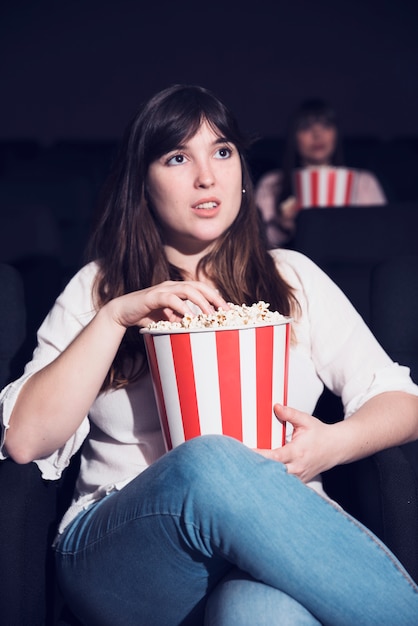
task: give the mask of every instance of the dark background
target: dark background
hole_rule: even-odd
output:
[[[198,83],[211,89],[233,108],[244,130],[264,136],[282,134],[289,114],[303,97],[322,96],[332,101],[340,115],[345,133],[352,135],[376,135],[381,139],[418,134],[418,24],[416,2],[411,0],[333,0],[254,0],[250,3],[229,1],[149,0],[91,0],[22,2],[18,0],[0,9],[0,60],[1,94],[0,139],[32,138],[47,145],[58,139],[117,139],[141,102],[159,89],[176,82]]]

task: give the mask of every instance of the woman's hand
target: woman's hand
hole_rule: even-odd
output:
[[[118,297],[108,303],[109,311],[113,319],[120,325],[126,328],[132,326],[140,326],[144,327],[153,322],[164,320],[171,322],[180,321],[185,314],[195,315],[187,301],[197,306],[205,314],[210,314],[219,308],[228,309],[228,305],[215,289],[201,282],[195,281],[166,281],[162,283],[143,290],[134,292]]]
[[[300,209],[299,205],[295,197],[290,196],[279,205],[278,210],[278,222],[281,228],[285,231],[289,233],[289,235],[293,235],[296,229],[296,219]]]
[[[288,422],[292,424],[294,429],[291,441],[282,447],[271,450],[257,449],[256,451],[266,457],[285,464],[289,473],[295,475],[306,483],[318,474],[334,465],[332,457],[333,443],[332,425],[325,424],[315,417],[292,408],[276,404],[274,408],[275,413],[280,422]]]
[[[294,220],[299,211],[300,208],[296,199],[294,196],[290,196],[280,204],[279,207],[280,212],[284,219]]]
[[[379,394],[371,398],[347,418],[334,424],[327,424],[310,415],[289,407],[276,404],[273,409],[280,422],[290,422],[294,428],[291,441],[284,446],[273,450],[256,450],[264,456],[283,463],[287,466],[288,472],[299,477],[303,482],[307,482],[318,474],[339,464],[349,463],[371,455],[386,448],[416,440],[418,436],[418,397],[401,391],[388,391]]]

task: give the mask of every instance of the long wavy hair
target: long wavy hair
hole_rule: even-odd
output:
[[[283,154],[282,165],[283,178],[282,181],[282,188],[278,204],[290,196],[294,194],[293,185],[293,174],[294,170],[302,166],[301,158],[298,152],[296,136],[298,131],[308,127],[317,122],[319,122],[335,128],[337,135],[336,145],[333,153],[331,157],[331,165],[338,166],[344,166],[344,160],[341,131],[336,113],[333,107],[327,102],[321,99],[309,99],[302,102],[289,119],[286,135],[285,146]]]
[[[198,270],[208,277],[226,300],[240,304],[263,300],[270,303],[272,309],[288,315],[295,311],[296,301],[289,286],[281,277],[267,248],[259,215],[254,200],[252,183],[245,155],[249,143],[239,129],[236,120],[227,107],[207,89],[193,85],[174,85],[158,93],[146,103],[128,126],[112,171],[105,185],[87,250],[87,259],[98,261],[100,270],[94,287],[95,300],[99,308],[115,297],[154,285],[166,280],[185,280],[182,269],[169,263],[164,250],[164,241],[162,231],[150,205],[146,200],[147,172],[151,163],[193,137],[205,120],[215,132],[236,146],[241,159],[243,192],[240,210],[235,220],[207,255],[200,260]],[[146,369],[144,344],[137,327],[128,328],[102,389],[118,388],[136,380]]]

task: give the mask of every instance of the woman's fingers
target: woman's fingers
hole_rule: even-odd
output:
[[[316,419],[309,415],[291,407],[286,406],[276,403],[273,408],[274,412],[276,416],[280,422],[288,422],[292,424],[295,429],[297,428],[308,427],[312,419]]]
[[[271,450],[256,450],[266,457],[285,464],[289,473],[296,475],[306,483],[327,467],[327,460],[329,456],[329,446],[332,445],[331,427],[312,416],[293,408],[275,404],[274,409],[276,417],[282,422],[289,422],[293,427],[292,439],[285,446]]]
[[[174,296],[173,300],[168,300],[167,303],[174,311],[176,307],[184,315],[191,307],[185,302],[188,301],[198,307],[203,313],[208,314],[212,313],[215,309],[222,308],[227,309],[228,305],[216,289],[203,283],[188,281],[174,281],[150,288],[150,293],[155,294],[161,303],[166,297]]]
[[[152,322],[163,320],[170,321],[178,321],[185,315],[195,315],[200,311],[206,314],[212,313],[219,308],[228,309],[228,304],[215,289],[203,283],[195,281],[168,281],[140,291],[130,293],[115,299],[112,304],[115,320],[120,324],[126,327],[135,325],[144,326]]]

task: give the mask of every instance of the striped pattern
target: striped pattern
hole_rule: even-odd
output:
[[[251,447],[267,448],[278,447],[284,444],[285,429],[274,416],[272,407],[275,402],[287,404],[288,357],[290,332],[290,322],[277,325],[203,332],[160,334],[145,333],[144,337],[157,404],[166,444],[168,450],[191,438],[204,434],[223,434],[231,436]]]
[[[323,167],[298,170],[294,174],[295,196],[301,208],[336,206],[342,206],[351,204],[353,197],[353,193],[356,176],[354,169]]]

